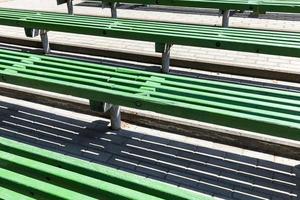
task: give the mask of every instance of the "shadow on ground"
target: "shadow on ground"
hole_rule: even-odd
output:
[[[271,162],[222,151],[175,141],[143,134],[143,133],[124,130],[117,132],[109,131],[107,121],[95,121],[91,123],[64,116],[12,104],[0,101],[0,136],[79,158],[120,169],[187,188],[224,199],[282,199],[286,200],[297,199],[297,180],[299,183],[299,168]],[[298,178],[294,175],[298,171]]]

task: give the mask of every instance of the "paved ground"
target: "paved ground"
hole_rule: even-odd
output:
[[[296,199],[297,194],[296,182],[300,180],[295,174],[295,166],[300,165],[300,161],[293,160],[196,139],[126,124],[125,129],[119,132],[111,132],[107,127],[108,122],[104,119],[3,97],[0,97],[0,135],[34,145],[128,171],[198,191],[224,199],[281,199],[285,200]],[[276,56],[270,56],[190,47],[176,46],[172,51],[172,56],[196,59],[203,61],[210,61],[214,60],[229,63],[239,63],[260,68],[272,68],[285,71],[299,71],[300,59]],[[209,24],[213,25],[220,24],[221,20],[217,15],[217,11],[203,10],[186,10],[184,14],[180,14],[172,8],[168,8],[168,13],[161,9],[145,8],[123,9],[119,10],[119,17],[161,20],[165,21],[169,20],[183,22]],[[154,53],[154,44],[142,42],[114,39],[50,32],[50,40],[57,42],[69,42],[70,44],[87,45],[94,47],[100,46],[106,48],[127,50],[135,52]],[[300,31],[300,15],[284,14],[286,15],[270,14],[263,16],[259,19],[247,18],[243,14],[231,19],[231,26]],[[0,3],[1,7],[23,8],[64,12],[66,11],[65,5],[56,7],[55,0],[17,0]],[[108,16],[110,10],[76,5],[75,9],[76,13]],[[0,26],[0,35],[24,37],[23,29]]]
[[[300,179],[295,174],[295,166],[300,164],[300,161],[293,160],[220,144],[141,127],[125,123],[124,130],[117,132],[111,132],[107,127],[108,121],[104,119],[22,101],[0,96],[0,126],[1,136],[28,143],[37,146],[113,167],[156,179],[204,193],[223,199],[273,199],[280,199],[285,200],[296,199],[297,195],[296,181]]]
[[[194,47],[190,47],[175,45],[172,51],[171,56],[194,59],[202,61],[213,61],[231,64],[231,63],[251,66],[257,68],[270,68],[282,71],[290,71],[299,72],[300,58],[295,58],[278,56],[264,55],[252,53],[244,53],[229,51]],[[188,9],[183,13],[179,13],[177,9],[171,8],[163,9],[138,7],[134,9],[127,9],[129,6],[122,6],[118,11],[119,17],[158,20],[202,24],[219,25],[221,21],[216,10]],[[132,52],[140,52],[154,54],[154,44],[149,42],[131,41],[127,40],[85,36],[83,37],[79,35],[62,33],[50,32],[50,40],[57,42],[67,42],[71,44],[108,48],[118,50],[120,49]],[[282,14],[270,13],[272,14],[262,15],[260,19],[252,18],[248,18],[246,14],[239,14],[231,19],[230,27],[245,27],[269,29],[277,30],[300,31],[300,15],[292,14]],[[66,12],[66,5],[56,6],[55,0],[14,0],[9,2],[0,3],[0,7],[6,7],[28,9],[45,10],[61,12]],[[97,7],[83,6],[80,0],[75,0],[75,13],[82,14],[88,14],[102,16],[110,16],[110,10]],[[23,30],[18,28],[11,28],[0,26],[0,35],[9,35],[24,38]]]

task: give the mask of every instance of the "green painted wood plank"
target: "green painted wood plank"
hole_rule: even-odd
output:
[[[3,200],[36,200],[38,199],[28,196],[22,194],[6,188],[0,186],[0,199]]]
[[[35,63],[47,66],[63,68],[67,65],[72,66],[75,71],[84,69],[88,72],[105,74],[110,76],[121,77],[125,79],[133,79],[138,80],[140,79],[145,81],[150,80],[154,80],[157,82],[178,87],[181,85],[185,88],[196,90],[201,87],[206,91],[210,91],[214,93],[227,94],[231,90],[231,95],[262,100],[266,100],[279,103],[285,100],[285,104],[300,105],[300,94],[296,92],[291,92],[287,91],[270,89],[263,87],[258,87],[240,84],[231,83],[219,81],[214,81],[202,79],[198,79],[167,74],[155,73],[147,71],[118,67],[79,61],[71,59],[65,59],[47,56],[48,57],[14,51],[0,49],[0,55],[8,55],[15,61],[20,61],[27,57],[30,61],[33,57]],[[272,98],[265,98],[269,96]],[[8,59],[2,59],[3,61]],[[46,62],[39,62],[44,61]]]
[[[21,27],[46,29],[48,30],[84,34],[135,40],[176,44],[183,45],[232,50],[277,55],[291,56],[300,57],[300,33],[274,31],[252,30],[247,29],[229,28],[194,25],[188,25],[176,23],[156,22],[137,20],[116,19],[87,16],[74,16],[66,14],[61,14],[45,12],[25,11],[10,9],[0,9],[0,24],[5,25]]]
[[[300,94],[296,92],[292,92],[224,82],[175,76],[125,68],[102,65],[67,59],[35,55],[26,53],[4,50],[0,50],[0,66],[2,81],[19,85],[66,94],[98,101],[104,101],[128,107],[153,111],[225,126],[293,139],[299,140],[300,136]]]
[[[257,11],[263,12],[267,11],[274,12],[289,12],[300,13],[300,4],[298,0],[120,0],[116,2],[126,3],[145,4],[154,5],[158,5],[179,6],[186,7],[209,8],[213,8],[226,10],[228,9]],[[105,0],[105,2],[115,2],[115,0]]]
[[[67,196],[68,199],[76,198],[93,199],[101,199],[106,200],[113,199],[136,200],[142,200],[146,199],[153,200],[164,200],[160,198],[130,189],[130,184],[124,187],[104,181],[89,177],[53,166],[16,155],[8,153],[4,151],[0,151],[0,162],[3,163],[2,168],[19,173],[40,181],[47,182],[53,185],[66,189],[70,190],[74,190],[81,195],[75,196],[70,196],[69,194],[57,191],[59,195]],[[44,192],[50,193],[48,190]]]
[[[13,189],[19,190],[21,194],[24,193],[35,197],[38,199],[53,200],[57,199],[62,200],[80,200],[84,199],[89,200],[96,200],[95,198],[91,198],[85,195],[80,194],[51,184],[38,180],[25,176],[19,173],[13,172],[9,170],[2,168],[0,168],[0,185],[4,185]]]
[[[253,113],[257,116],[268,116],[274,118],[287,120],[292,121],[299,122],[299,120],[294,117],[299,113],[299,107],[290,107],[289,112],[293,114],[294,110],[296,115],[289,114],[285,114],[282,112],[271,112],[276,110],[280,105],[273,105],[273,107],[269,108],[271,111],[265,106],[261,110],[254,108],[259,106],[255,102],[251,105],[248,101],[248,106],[242,106],[238,104],[244,102],[234,102],[228,96],[228,100],[231,100],[230,103],[224,103],[224,100],[214,98],[210,101],[204,100],[213,95],[208,95],[204,96],[204,93],[198,93],[194,91],[189,91],[189,98],[185,90],[178,94],[179,89],[175,88],[168,88],[168,90],[160,92],[161,86],[156,86],[155,91],[148,91],[144,92],[137,87],[143,87],[144,83],[142,82],[130,81],[118,78],[119,82],[115,78],[111,78],[104,81],[105,82],[109,82],[109,84],[103,84],[103,81],[92,80],[89,74],[79,73],[82,76],[76,77],[77,74],[72,71],[68,71],[69,75],[65,70],[60,70],[52,72],[42,70],[46,67],[38,66],[26,66],[26,69],[22,68],[14,67],[13,68],[9,67],[7,69],[15,70],[19,73],[25,72],[23,73],[34,75],[54,78],[57,80],[80,82],[80,83],[95,87],[104,87],[107,89],[113,88],[119,91],[126,92],[133,92],[133,94],[137,94],[148,95],[148,97],[153,97],[167,100],[171,100],[179,102],[190,103],[196,105],[201,105],[230,110],[237,111],[245,113]],[[127,84],[129,86],[122,86]],[[174,95],[171,93],[175,93]]]
[[[46,181],[40,181],[39,178],[46,175],[52,182],[52,186],[59,187],[54,184],[58,182],[53,177],[61,176],[63,180],[64,174],[66,179],[72,179],[78,182],[85,180],[86,182],[81,184],[91,184],[97,181],[101,181],[116,185],[119,185],[119,187],[128,188],[128,191],[135,190],[135,191],[129,194],[133,195],[132,199],[139,197],[134,194],[144,193],[144,199],[148,199],[149,195],[168,200],[207,200],[212,199],[211,197],[185,189],[181,188],[165,183],[154,180],[129,173],[109,167],[85,161],[75,158],[46,150],[0,137],[0,149],[1,151],[0,158],[9,165],[7,167],[11,166],[11,170],[17,171],[21,172],[18,174],[15,172],[9,172],[19,176],[23,173],[28,175],[34,172],[29,179],[34,182],[40,182],[44,183]],[[102,184],[98,185],[96,183],[90,187],[97,187],[101,188],[106,187]],[[116,191],[111,190],[111,192],[120,193],[122,194],[122,190]],[[49,173],[53,174],[53,176],[49,177]],[[120,198],[117,200],[122,200],[126,198]],[[21,166],[19,171],[17,166]],[[14,180],[14,178],[6,177],[10,179]],[[41,175],[40,172],[44,172]],[[74,176],[71,174],[77,174]]]
[[[298,123],[300,122],[300,118],[295,118],[300,112],[300,107],[287,106],[279,104],[270,104],[272,103],[262,105],[261,101],[250,101],[247,99],[239,99],[239,101],[233,101],[237,98],[227,96],[227,98],[221,95],[218,96],[214,94],[199,92],[193,90],[189,91],[185,89],[179,89],[175,87],[166,87],[158,84],[153,91],[146,91],[145,94],[151,97],[175,101],[207,106],[245,113],[254,114],[257,116],[262,116],[285,120]],[[88,84],[92,86],[111,88],[112,87],[120,91],[126,92],[143,93],[140,88],[145,86],[145,82],[130,81],[125,79],[117,78],[107,78],[98,83],[97,75],[91,75],[86,73],[76,72],[73,70],[52,69],[48,67],[29,65],[20,65],[25,68],[18,69],[18,67],[9,68],[19,71],[17,73],[26,72],[31,72],[34,74],[37,70],[40,71],[38,75],[55,75],[59,80],[61,76],[64,80],[68,76],[70,81],[81,81],[81,83]],[[104,82],[110,82],[110,85],[105,85],[101,83]],[[56,75],[52,73],[64,74],[60,76]],[[77,79],[73,77],[82,77]],[[260,109],[257,108],[261,105]],[[131,87],[125,86],[130,85]],[[281,108],[285,107],[285,109]]]

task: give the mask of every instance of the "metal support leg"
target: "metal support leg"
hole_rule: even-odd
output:
[[[258,18],[260,13],[258,12],[251,12],[249,16],[251,18]]]
[[[170,59],[170,54],[171,46],[173,45],[169,44],[165,44],[165,48],[163,53],[162,54],[162,72],[165,73],[169,73]]]
[[[112,3],[108,3],[110,4],[111,12],[111,17],[113,18],[117,18],[117,2],[110,2]]]
[[[46,54],[50,53],[50,46],[48,38],[48,35],[46,30],[41,30],[40,33],[42,43],[44,52]]]
[[[121,128],[121,117],[120,106],[116,105],[112,105],[111,109],[110,107],[110,112],[111,128],[113,130],[120,130]]]
[[[229,25],[230,10],[224,10],[223,13],[222,23],[222,27],[228,27]]]
[[[68,14],[69,14],[73,15],[74,11],[73,10],[73,0],[67,0],[67,2]]]
[[[167,73],[169,72],[170,60],[170,52],[172,45],[172,44],[159,43],[155,43],[155,52],[160,53],[162,53],[162,71],[163,73]]]
[[[34,38],[35,37],[39,36],[40,32],[40,30],[39,29],[27,28],[26,27],[24,28],[26,37]]]
[[[95,100],[90,100],[90,107],[92,111],[94,111],[104,113],[108,113],[110,117],[111,123],[111,129],[114,130],[120,130],[121,128],[121,117],[120,106],[116,105],[113,105],[109,103],[94,101]]]

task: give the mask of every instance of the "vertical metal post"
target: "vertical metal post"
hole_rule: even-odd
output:
[[[229,25],[230,10],[224,10],[223,13],[222,23],[222,27],[228,27]]]
[[[169,44],[165,44],[164,49],[164,51],[162,53],[162,72],[165,73],[169,73],[170,59],[170,54],[171,46],[173,45]]]
[[[114,130],[120,130],[121,128],[121,117],[120,106],[118,105],[114,105],[109,103],[92,100],[90,100],[90,107],[92,111],[98,112],[105,113],[109,114],[111,122],[111,129]]]
[[[111,13],[111,17],[113,18],[117,18],[117,2],[110,2],[109,5],[110,3]]]
[[[31,28],[27,28],[25,27],[24,29],[26,37],[29,37],[33,38],[39,36],[40,32],[40,30],[38,29]]]
[[[111,129],[114,130],[120,130],[121,128],[121,117],[120,106],[116,105],[112,105],[112,107],[110,109],[110,113],[111,125]]]
[[[40,35],[43,47],[44,53],[46,54],[50,53],[50,46],[48,38],[48,35],[46,30],[41,30],[40,33]]]
[[[68,14],[73,15],[74,11],[73,10],[73,0],[67,0],[67,2]]]

